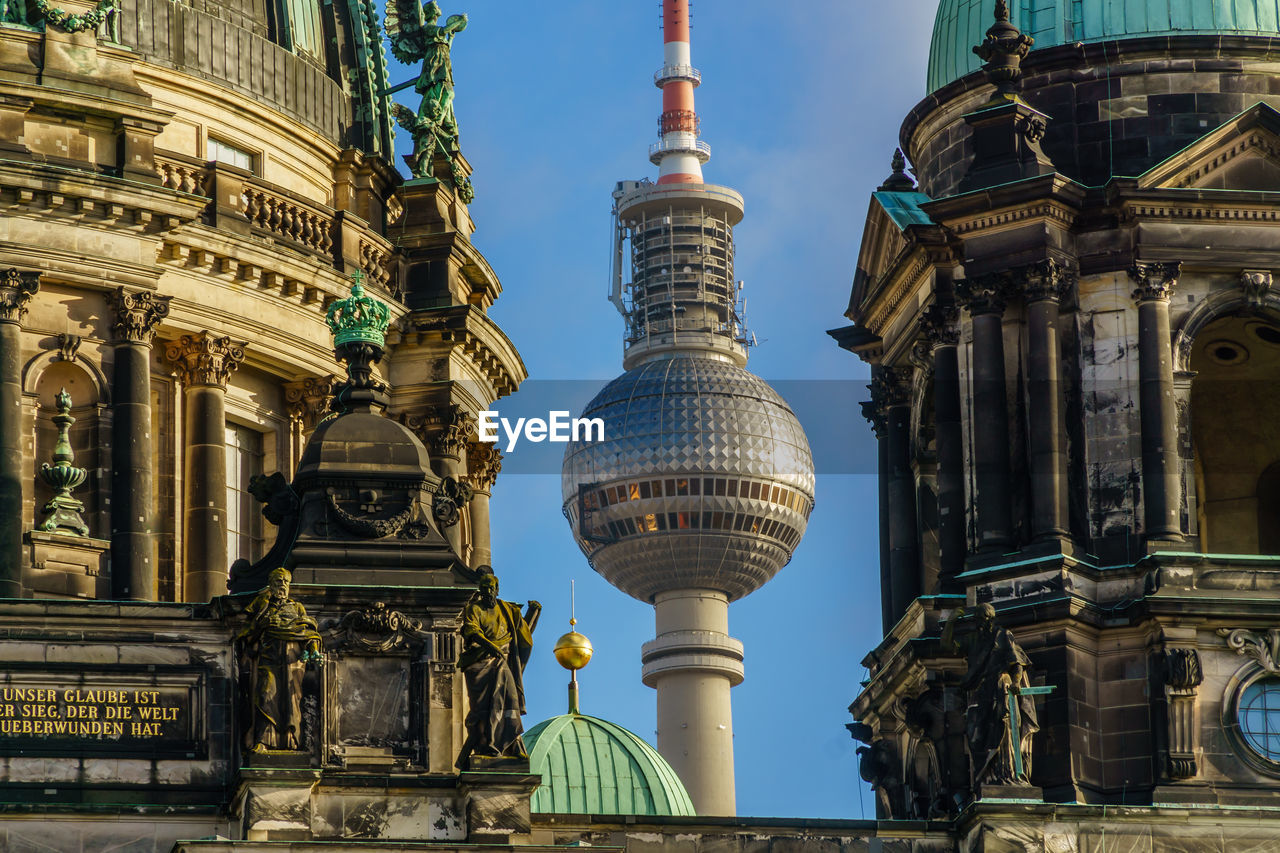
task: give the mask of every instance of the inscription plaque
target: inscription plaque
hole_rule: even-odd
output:
[[[140,756],[193,756],[197,749],[197,721],[193,715],[201,679],[188,674],[162,679],[141,677],[131,674],[106,672],[82,675],[72,683],[56,674],[16,673],[0,674],[0,755],[130,753]],[[187,683],[171,683],[178,678]]]

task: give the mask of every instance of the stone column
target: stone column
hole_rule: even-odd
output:
[[[973,410],[978,421],[972,427],[975,482],[975,504],[977,519],[977,546],[979,550],[1007,549],[1013,544],[1011,526],[1009,435],[1002,316],[1006,304],[1007,280],[1003,274],[990,274],[957,282],[957,294],[970,313],[973,328],[972,361]]]
[[[921,317],[921,329],[932,350],[934,385],[935,442],[937,461],[938,534],[940,553],[940,587],[943,592],[952,591],[957,576],[963,571],[967,548],[966,541],[963,442],[959,368],[957,347],[959,338],[958,311],[955,306],[934,303]]]
[[[21,324],[27,312],[30,300],[39,289],[40,272],[19,272],[12,268],[0,273],[0,598],[23,598],[22,570],[23,564],[23,484],[27,477],[28,469],[24,462],[22,442],[25,432],[22,421],[21,352]]]
[[[1142,458],[1142,474],[1145,540],[1182,540],[1177,436],[1177,415],[1174,391],[1172,344],[1169,314],[1169,294],[1176,285],[1180,270],[1180,262],[1166,263],[1135,263],[1128,273],[1137,285],[1132,295],[1138,306],[1139,388]]]
[[[169,298],[148,291],[130,292],[121,286],[108,297],[115,318],[113,326],[111,529],[111,567],[112,597],[117,600],[155,600],[158,595],[158,573],[155,536],[154,465],[155,450],[152,433],[150,356],[157,326],[169,313]]]
[[[435,413],[417,421],[422,425],[417,428],[428,447],[435,471],[441,478],[465,479],[466,443],[475,433],[475,422],[460,405],[447,403],[436,407]],[[458,556],[463,556],[461,523],[441,530]]]
[[[889,463],[885,416],[874,401],[866,401],[861,404],[863,415],[871,425],[877,441],[878,529],[880,548],[879,570],[882,623],[882,633],[887,635],[894,625],[892,595],[892,577],[890,569],[890,557],[888,477]]]
[[[919,533],[917,520],[915,476],[911,463],[911,420],[909,370],[880,368],[872,384],[872,398],[885,414],[886,427],[888,520],[889,546],[889,571],[891,578],[892,619],[894,623],[901,618],[907,608],[921,593],[921,578],[919,554]]]
[[[468,441],[466,446],[468,481],[473,490],[473,496],[469,506],[472,538],[471,567],[475,567],[492,564],[489,506],[492,488],[501,469],[502,455],[496,444],[488,442]]]
[[[205,331],[195,335],[187,335],[167,347],[166,354],[179,376],[185,390],[186,471],[184,574],[184,600],[202,603],[225,593],[229,562],[227,552],[225,412],[225,392],[230,375],[244,359],[244,347]]]
[[[1068,535],[1066,492],[1067,475],[1061,404],[1062,387],[1060,341],[1058,331],[1059,300],[1063,286],[1070,280],[1067,274],[1052,258],[1030,266],[1026,271],[1024,290],[1027,314],[1029,426],[1029,461],[1032,497],[1032,535],[1038,540],[1062,539]]]

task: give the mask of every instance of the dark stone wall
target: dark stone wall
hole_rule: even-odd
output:
[[[1059,172],[1087,186],[1100,186],[1113,176],[1136,177],[1259,101],[1280,105],[1280,79],[1266,63],[1267,38],[1183,36],[1135,39],[1083,46],[1065,46],[1032,52],[1025,63],[1021,96],[1028,104],[1051,117],[1042,147]],[[981,72],[968,75],[924,99],[908,116],[900,133],[904,149],[909,152],[923,191],[935,199],[954,195],[973,158],[970,129],[958,115],[944,127],[932,128],[935,110],[960,108],[965,114],[984,104],[991,90]]]

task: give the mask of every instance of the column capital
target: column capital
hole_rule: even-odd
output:
[[[343,382],[342,378],[333,374],[325,376],[308,378],[284,384],[286,408],[291,418],[302,425],[305,429],[314,429],[329,409],[329,403],[335,391]]]
[[[919,321],[920,332],[931,349],[945,345],[955,345],[959,342],[958,309],[955,304],[941,304],[934,301],[921,315]]]
[[[20,324],[27,314],[29,301],[39,289],[41,273],[33,271],[20,271],[14,267],[0,273],[0,322]]]
[[[204,331],[194,335],[184,335],[179,341],[169,343],[166,348],[166,357],[173,364],[184,386],[205,386],[225,389],[231,374],[238,368],[245,358],[244,344],[234,344],[229,337],[219,337]]]
[[[955,283],[957,301],[967,309],[971,316],[985,314],[1002,314],[1006,306],[1011,289],[1010,275],[1006,272],[1002,271],[965,278]]]
[[[861,404],[863,416],[870,422],[877,438],[882,437],[887,427],[889,409],[896,406],[910,405],[910,370],[905,368],[878,367],[874,371],[872,381],[867,385],[872,399]]]
[[[1019,270],[1019,277],[1023,282],[1023,290],[1025,298],[1028,302],[1045,301],[1057,302],[1068,293],[1075,281],[1075,271],[1049,258],[1026,266]]]
[[[476,422],[463,407],[455,403],[446,403],[434,407],[423,415],[402,415],[402,422],[419,436],[433,456],[462,459],[466,451],[466,444],[476,433]]]
[[[475,491],[489,493],[495,483],[502,466],[502,454],[496,443],[471,440],[466,442],[467,480]]]
[[[1167,302],[1171,291],[1177,284],[1181,269],[1181,262],[1136,262],[1128,269],[1128,276],[1138,285],[1131,295],[1136,302],[1162,301]]]
[[[113,323],[113,333],[117,341],[122,341],[151,344],[154,338],[159,322],[169,315],[171,297],[159,295],[150,291],[141,291],[129,292],[122,285],[108,295],[108,303],[116,317]]]

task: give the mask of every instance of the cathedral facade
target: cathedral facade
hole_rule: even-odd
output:
[[[891,174],[872,196],[845,327],[830,334],[872,366],[871,400],[863,407],[879,441],[883,642],[864,659],[872,676],[851,707],[863,765],[883,819],[951,819],[971,849],[1085,850],[1110,842],[1144,850],[1236,849],[1280,836],[1275,816],[1280,754],[1275,750],[1276,667],[1280,438],[1272,416],[1280,309],[1272,275],[1280,262],[1273,224],[1280,210],[1275,74],[1268,52],[1277,24],[1274,3],[1147,3],[1141,14],[1102,2],[1030,4],[942,0],[930,52],[929,95],[906,116]]]

